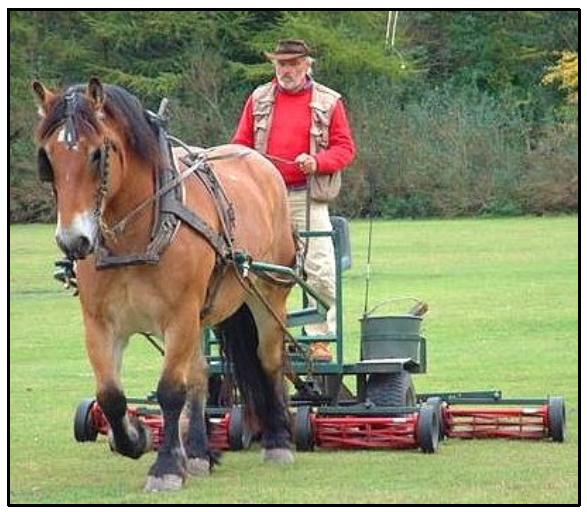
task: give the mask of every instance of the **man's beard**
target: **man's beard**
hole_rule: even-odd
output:
[[[299,89],[302,85],[302,81],[298,82],[294,77],[289,76],[287,77],[278,77],[278,81],[279,85],[285,89],[291,90],[292,89]]]

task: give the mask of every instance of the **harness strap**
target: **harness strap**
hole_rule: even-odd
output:
[[[233,206],[226,193],[222,184],[216,175],[211,165],[203,165],[200,172],[196,172],[195,174],[211,196],[215,199],[214,204],[218,214],[222,229],[222,233],[229,248],[231,248],[234,241],[233,233],[236,218]],[[191,162],[188,157],[180,157],[180,161],[189,166]]]
[[[105,247],[101,246],[96,249],[96,269],[100,270],[117,267],[144,264],[157,264],[160,259],[159,253],[149,252],[149,251],[142,254],[111,255]]]
[[[168,204],[163,211],[174,214],[180,219],[185,222],[202,235],[208,242],[219,256],[224,259],[230,255],[229,249],[224,237],[220,235],[214,230],[200,217],[187,208],[181,203],[173,201],[169,206]]]
[[[295,337],[291,333],[284,322],[279,316],[275,310],[252,280],[249,275],[243,276],[240,273],[238,268],[235,268],[235,273],[240,284],[246,292],[254,294],[261,302],[269,313],[277,323],[284,335],[284,337],[288,342],[293,344],[302,355],[308,364],[308,377],[314,373],[314,360],[310,357],[308,348],[298,342]],[[303,386],[304,382],[295,372],[291,364],[290,358],[288,358],[284,349],[283,354],[283,359],[286,376],[298,390]]]

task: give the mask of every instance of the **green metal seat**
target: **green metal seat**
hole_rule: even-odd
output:
[[[341,271],[344,271],[352,267],[352,262],[350,236],[349,223],[345,217],[337,216],[331,216],[330,220],[334,231],[338,233],[340,243],[341,265]]]

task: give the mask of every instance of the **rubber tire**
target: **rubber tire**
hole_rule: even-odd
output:
[[[548,427],[549,435],[553,441],[561,443],[565,441],[566,433],[566,411],[564,398],[560,397],[550,397],[548,401]]]
[[[311,419],[311,408],[308,406],[301,406],[297,408],[294,425],[294,435],[296,450],[299,451],[313,451],[315,446],[314,437],[314,431]]]
[[[74,437],[77,442],[92,442],[96,441],[98,434],[98,430],[94,422],[92,412],[92,408],[96,400],[94,399],[84,399],[76,408],[74,419]]]
[[[228,440],[230,449],[234,451],[238,451],[249,448],[251,443],[251,437],[245,425],[244,416],[244,407],[238,403],[237,405],[233,405],[231,409],[228,430]]]
[[[435,453],[438,451],[440,422],[437,407],[425,404],[423,404],[420,409],[416,426],[416,438],[423,453]]]
[[[372,402],[375,406],[392,407],[416,406],[416,395],[412,380],[411,374],[404,370],[394,373],[374,373],[369,376],[366,387],[366,398]]]
[[[436,408],[438,416],[439,422],[439,436],[438,438],[439,442],[443,441],[446,436],[443,411],[443,400],[439,397],[431,397],[426,400],[425,404],[430,406]]]

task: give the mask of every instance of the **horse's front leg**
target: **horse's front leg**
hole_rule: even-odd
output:
[[[206,361],[201,352],[199,343],[194,353],[193,363],[190,367],[190,373],[188,377],[188,395],[187,399],[189,411],[189,420],[187,436],[185,447],[187,458],[187,471],[194,476],[205,476],[209,475],[215,463],[219,462],[220,453],[210,449],[209,445],[205,411],[208,393],[208,381]]]
[[[163,372],[157,387],[157,397],[162,411],[164,422],[164,439],[158,450],[157,459],[148,472],[148,476],[145,487],[145,491],[155,491],[177,490],[182,487],[186,474],[186,455],[180,438],[179,421],[181,413],[186,401],[187,387],[187,378],[193,359],[194,350],[199,346],[199,321],[193,309],[185,311],[177,311],[172,322],[165,331],[165,352]]]
[[[110,427],[110,433],[109,437],[111,448],[122,455],[135,459],[139,458],[142,454],[152,449],[152,440],[150,430],[135,417],[129,416],[127,412],[127,402],[120,383],[120,372],[122,361],[122,353],[128,338],[115,335],[104,323],[88,316],[84,318],[86,326],[86,348],[95,374],[97,389],[96,398],[109,423]]]

